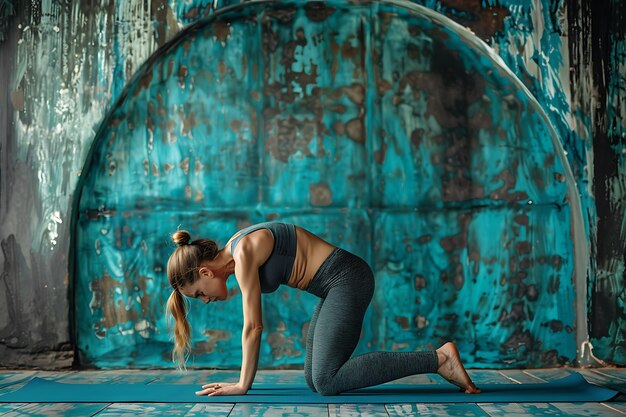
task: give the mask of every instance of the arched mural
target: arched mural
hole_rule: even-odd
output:
[[[367,314],[357,354],[372,350],[406,351],[437,347],[444,341],[455,340],[468,367],[528,367],[572,363],[587,330],[576,331],[575,284],[585,289],[586,255],[576,262],[581,215],[571,174],[555,133],[537,102],[485,44],[464,29],[439,14],[408,2],[390,1],[353,4],[335,0],[324,2],[260,1],[229,7],[186,28],[149,58],[132,79],[99,128],[78,184],[72,244],[75,332],[80,363],[100,367],[171,367],[171,335],[166,330],[164,304],[171,291],[164,267],[173,248],[169,234],[180,227],[223,244],[241,227],[267,220],[291,221],[366,259],[375,271],[377,290]],[[304,362],[306,332],[316,299],[312,295],[286,287],[263,297],[264,327],[260,367],[299,366]],[[237,369],[241,362],[241,299],[232,278],[230,302],[206,306],[198,300],[190,300],[193,349],[190,365]]]

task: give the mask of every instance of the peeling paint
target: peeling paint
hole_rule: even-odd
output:
[[[223,242],[236,230],[228,212],[236,208],[251,222],[269,218],[290,220],[324,236],[340,227],[350,231],[329,240],[367,258],[376,271],[377,291],[363,331],[363,345],[378,349],[416,350],[444,334],[459,341],[469,364],[488,366],[544,364],[545,357],[564,364],[575,358],[574,334],[566,338],[544,325],[558,319],[563,325],[573,327],[572,303],[552,307],[546,298],[546,275],[569,278],[573,272],[571,241],[556,230],[569,230],[569,211],[561,209],[567,186],[553,175],[564,173],[539,111],[499,67],[451,28],[440,25],[416,10],[384,4],[345,7],[341,2],[307,6],[271,3],[237,8],[188,28],[188,34],[155,55],[136,75],[96,137],[91,169],[85,170],[80,212],[103,205],[125,210],[131,217],[105,220],[121,239],[123,226],[143,237],[135,218],[141,218],[142,228],[166,230],[157,213],[167,213],[175,223],[190,222],[189,228]],[[314,305],[311,297],[286,298],[282,289],[264,299],[265,327],[274,330],[266,334],[260,363],[273,366],[300,362],[305,350],[301,333]],[[192,307],[191,322],[210,330],[217,319],[234,333],[207,346],[193,330],[201,351],[234,350],[240,318],[230,305],[206,318]],[[119,246],[109,232],[98,257],[118,283],[134,260],[133,244]],[[81,333],[80,351],[84,361],[99,364],[114,346],[133,336],[131,328],[107,336],[100,345],[85,328]],[[107,331],[147,318],[109,306],[103,309]],[[197,358],[208,365],[237,366],[237,356],[206,356]],[[90,231],[103,218],[80,222],[78,242],[89,241]],[[154,339],[148,343],[166,342],[159,319],[153,316]],[[117,170],[104,175],[94,168],[109,160],[117,160]],[[139,195],[157,212],[139,212],[134,208]],[[573,286],[559,285],[557,297],[572,298]],[[149,154],[143,144],[151,137],[161,137],[165,129],[170,141],[151,141]],[[491,293],[494,309],[471,295]],[[144,103],[158,102],[163,111],[147,113]],[[366,240],[355,239],[354,230],[373,231]],[[202,222],[192,213],[206,213],[212,220]],[[554,257],[562,259],[557,268],[544,260]],[[261,71],[246,71],[250,62],[255,62]],[[253,137],[252,123],[264,125]],[[110,299],[106,304],[122,308],[124,304]],[[415,209],[429,213],[423,218],[413,213]],[[495,332],[504,343],[489,340]],[[212,84],[202,77],[213,73]],[[94,256],[83,251],[84,262]],[[212,59],[199,64],[209,52]],[[260,51],[246,56],[246,49]],[[164,175],[163,165],[173,167]]]
[[[14,112],[1,148],[8,150],[1,167],[3,282],[13,298],[1,292],[0,347],[56,346],[68,342],[66,292],[72,278],[61,266],[66,264],[72,200],[84,202],[80,226],[84,260],[76,270],[85,278],[77,292],[76,316],[95,316],[81,328],[77,343],[94,354],[85,361],[105,367],[169,365],[171,347],[161,315],[166,292],[162,260],[168,256],[167,233],[180,224],[223,242],[237,227],[272,218],[293,221],[365,257],[376,270],[378,286],[390,289],[388,294],[379,293],[368,316],[358,352],[383,348],[413,350],[438,343],[437,337],[455,334],[471,366],[547,366],[571,362],[574,356],[571,243],[562,231],[568,223],[564,172],[545,138],[549,133],[528,128],[541,120],[523,116],[529,104],[509,84],[500,85],[504,73],[469,55],[467,46],[426,21],[406,24],[393,13],[380,9],[379,27],[340,8],[314,3],[302,8],[287,3],[270,11],[232,11],[233,23],[222,22],[203,34],[216,40],[200,57],[189,59],[198,41],[193,36],[139,79],[130,80],[156,49],[176,37],[185,25],[198,22],[215,11],[212,1],[175,2],[153,1],[144,4],[115,2],[104,5],[34,3],[28,17],[19,9],[3,46],[4,62],[14,62],[5,106]],[[624,87],[618,75],[624,72],[624,30],[614,26],[624,15],[618,0],[605,34],[597,34],[599,7],[565,5],[564,1],[424,1],[418,2],[448,16],[486,40],[537,99],[555,127],[578,182],[591,249],[589,278],[590,332],[596,355],[614,363],[624,363],[622,328],[625,226],[624,215]],[[283,324],[262,353],[264,366],[301,363],[313,300],[281,291],[264,299],[267,321]],[[218,352],[224,363],[237,367],[238,319],[218,323],[227,310],[194,319],[197,363],[212,364]],[[111,117],[99,162],[88,154],[96,129],[128,84],[137,86],[126,99],[137,103]],[[82,164],[89,156],[107,184],[72,196],[78,180],[92,168]],[[602,59],[590,59],[598,40],[607,46]],[[504,342],[479,341],[481,333],[502,335]],[[457,304],[465,298],[485,307],[472,311]],[[212,211],[217,207],[230,207],[228,218]],[[372,32],[387,34],[387,40],[377,44]],[[493,155],[499,146],[510,149],[505,157]],[[509,225],[507,231],[495,228],[498,221]],[[402,210],[419,209],[415,218]],[[218,8],[236,3],[218,0]],[[209,88],[211,99],[199,104]],[[36,305],[28,297],[45,300]]]

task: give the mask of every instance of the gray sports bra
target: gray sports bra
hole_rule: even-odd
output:
[[[259,274],[262,293],[270,293],[275,291],[280,284],[286,284],[289,280],[295,259],[297,239],[296,236],[295,225],[287,223],[275,222],[263,222],[248,227],[241,230],[239,235],[231,242],[231,253],[234,253],[235,246],[244,236],[254,231],[265,228],[270,230],[274,238],[274,246],[271,254],[264,264],[259,269]]]

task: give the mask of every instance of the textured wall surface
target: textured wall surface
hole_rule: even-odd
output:
[[[476,42],[422,9],[380,4],[357,6],[339,2],[301,6],[290,2],[266,3],[238,8],[199,23],[182,32],[137,72],[97,134],[75,198],[79,198],[75,281],[78,346],[81,362],[102,366],[168,365],[170,348],[161,308],[171,290],[162,270],[169,249],[162,241],[178,222],[223,243],[241,226],[273,218],[296,223],[365,258],[376,272],[377,290],[361,341],[364,349],[414,350],[449,339],[458,340],[469,366],[526,366],[573,361],[575,354],[572,272],[573,254],[564,171],[540,108]],[[304,362],[304,332],[316,300],[285,288],[264,298],[265,333],[261,366],[296,365]],[[197,365],[237,367],[240,363],[241,302],[233,282],[233,301],[212,314],[197,301],[191,315]]]
[[[126,218],[135,220],[130,228],[120,204],[116,213],[93,213],[91,241],[80,248],[98,253],[103,263],[83,266],[88,291],[69,299],[69,235],[73,193],[100,123],[136,70],[155,50],[187,25],[212,12],[210,2],[145,3],[117,2],[100,5],[25,2],[16,6],[0,49],[2,90],[0,120],[3,131],[0,188],[0,234],[4,259],[0,297],[0,356],[3,364],[57,367],[71,364],[74,339],[70,336],[71,306],[86,302],[103,321],[87,330],[99,341],[134,332],[136,338],[153,337],[159,325],[144,318],[159,316],[164,271],[145,259],[167,259],[167,235],[153,235],[151,242],[141,241],[156,229],[173,230],[179,224],[223,242],[236,229],[269,214],[231,213],[228,220],[195,210],[202,200],[251,197],[249,176],[236,175],[263,166],[263,191],[282,207],[302,203],[325,208],[325,216],[299,214],[290,218],[275,209],[269,215],[308,225],[310,229],[367,257],[391,289],[398,282],[411,290],[396,312],[384,293],[378,296],[380,306],[364,339],[373,343],[360,348],[411,349],[455,334],[474,364],[499,364],[552,365],[573,359],[571,317],[557,312],[573,312],[571,299],[555,297],[554,291],[572,289],[568,241],[569,235],[556,232],[569,222],[566,210],[542,214],[539,208],[509,216],[484,209],[482,220],[475,214],[416,216],[395,214],[377,218],[378,229],[362,228],[363,216],[340,207],[364,207],[364,197],[384,199],[414,197],[424,183],[398,178],[407,167],[418,166],[407,150],[433,140],[433,124],[410,126],[416,134],[392,143],[395,133],[379,140],[375,153],[364,152],[360,110],[361,90],[348,88],[364,64],[350,58],[362,54],[357,37],[331,53],[354,67],[351,74],[344,68],[308,68],[302,58],[307,45],[270,38],[263,47],[281,49],[285,62],[276,52],[276,69],[291,63],[291,73],[272,72],[273,68],[247,67],[245,72],[275,83],[262,93],[277,100],[261,118],[268,133],[262,158],[238,161],[213,149],[205,161],[192,157],[178,159],[174,168],[191,172],[186,183],[173,184],[190,203],[188,214],[176,207],[175,215],[162,216],[149,204]],[[588,293],[590,333],[596,356],[614,363],[624,363],[624,151],[624,32],[618,24],[623,15],[619,1],[566,7],[561,1],[423,2],[469,28],[490,44],[537,98],[559,133],[581,191],[591,255]],[[531,253],[519,269],[531,271],[502,286],[501,304],[489,321],[460,316],[466,310],[445,304],[476,284],[460,286],[455,277],[487,274],[488,266],[471,272],[470,248],[493,246],[494,266],[502,256],[502,238],[476,241],[476,236],[487,236],[486,225],[497,227],[503,217],[525,229],[528,225],[555,230],[541,241],[507,250]],[[286,317],[295,322],[280,322],[266,334],[268,345],[263,365],[297,363],[311,300],[282,302],[284,298],[300,297],[294,291],[276,294],[279,299],[264,304],[268,320]],[[288,100],[279,80],[297,76],[297,85],[313,85],[306,77],[314,71],[329,90],[338,85],[323,79],[333,74],[347,87],[322,96],[335,114],[334,124],[316,119],[320,98],[315,91],[292,91],[295,98],[312,95],[316,101]],[[351,197],[350,185],[335,179],[324,184],[319,175],[334,179],[333,169],[347,168],[357,174],[345,179],[357,187],[370,184],[359,171],[365,154],[373,158],[388,186]],[[409,273],[408,267],[393,259],[384,264],[373,263],[372,252],[357,247],[362,240],[386,245],[375,248],[385,254],[434,246],[428,253],[447,252],[432,259],[418,257],[410,266],[424,270],[426,275]],[[177,137],[191,142],[202,125],[202,116],[182,118],[189,111],[181,104],[172,117],[181,117],[177,126],[152,126],[156,141]],[[113,164],[98,166],[121,175],[149,176],[154,187],[143,187],[141,195],[150,195],[167,174],[169,165],[163,160],[135,171]],[[238,124],[226,114],[221,120],[225,141],[245,153],[257,126]],[[199,353],[229,347],[224,359],[234,361],[232,334],[211,329],[212,314],[205,323],[204,344],[196,345]],[[439,89],[467,105],[463,81],[442,80],[439,85],[421,85],[419,78],[406,80],[406,88]],[[475,332],[491,328],[499,329],[502,340],[482,352],[473,351]],[[219,77],[241,77],[246,54],[256,53],[242,45],[238,62],[217,67]],[[126,366],[118,354],[162,356],[163,346],[146,346],[150,352],[101,350],[111,352],[111,366]],[[220,165],[234,169],[237,195],[214,193],[217,181],[230,179]],[[233,100],[225,89],[226,108],[247,112],[258,96]],[[331,147],[317,138],[321,128],[328,125],[344,139]],[[338,152],[356,152],[352,165],[322,164]],[[370,230],[394,231],[401,224],[416,230],[386,239]],[[445,127],[456,122],[445,118],[445,100],[431,119]],[[294,114],[302,108],[316,117],[280,119],[283,113]],[[422,49],[408,45],[410,61],[420,62]],[[413,110],[427,122],[430,109],[426,104]],[[183,69],[178,87],[195,85]],[[123,185],[122,196],[136,185],[131,176]],[[449,148],[454,158],[464,154],[460,145]],[[389,94],[398,100],[387,105],[402,108],[402,95]],[[532,322],[536,310],[547,312],[554,308],[553,321],[549,312]],[[557,183],[559,177],[543,177],[540,170],[535,178]],[[141,198],[130,201],[135,212],[143,206]],[[401,184],[412,192],[394,192],[392,186]],[[286,306],[302,305],[301,311],[280,311]],[[159,101],[140,112],[159,111]],[[432,232],[433,226],[445,224],[442,234]],[[391,75],[393,89],[402,83]],[[118,145],[141,146],[117,139]],[[300,136],[289,137],[297,124]],[[94,324],[77,318],[78,326]],[[291,174],[278,170],[286,164]],[[466,197],[477,191],[468,186]],[[200,362],[213,360],[199,355]]]
[[[624,363],[626,342],[626,24],[626,3],[619,0],[601,2],[583,1],[570,9],[569,16],[571,38],[570,53],[574,64],[572,81],[574,96],[572,100],[576,124],[575,130],[585,151],[585,158],[580,162],[595,197],[595,211],[589,210],[591,245],[591,272],[589,290],[590,297],[589,332],[595,355],[609,362]]]

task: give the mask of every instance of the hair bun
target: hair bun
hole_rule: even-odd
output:
[[[174,232],[172,236],[172,238],[173,242],[180,246],[186,245],[189,244],[190,240],[191,240],[191,236],[188,231],[184,230],[177,230],[179,231]]]

